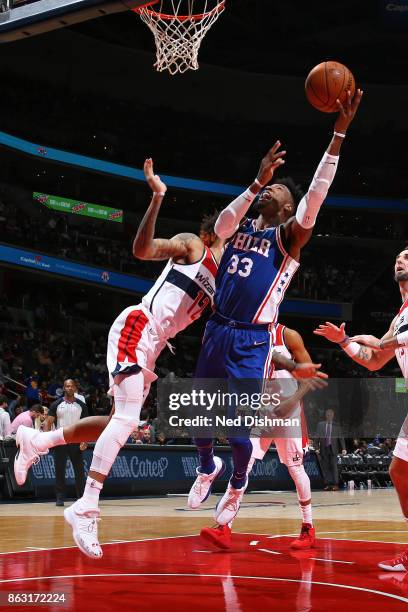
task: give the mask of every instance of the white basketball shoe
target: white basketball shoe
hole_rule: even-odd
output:
[[[73,537],[78,547],[84,554],[93,559],[102,559],[103,553],[98,540],[98,523],[100,520],[99,515],[100,513],[98,509],[84,510],[80,499],[69,507],[64,510],[64,517],[68,524],[72,527]]]
[[[216,522],[220,525],[226,525],[233,520],[238,512],[243,496],[248,485],[248,476],[244,485],[241,489],[236,489],[229,483],[226,492],[216,506],[215,517]]]
[[[37,430],[22,425],[17,429],[16,440],[16,444],[19,449],[15,457],[14,464],[14,472],[16,481],[18,485],[23,485],[26,480],[28,471],[32,465],[38,463],[41,455],[45,455],[49,452],[47,450],[39,452],[35,446],[35,439],[39,433]]]
[[[188,507],[191,509],[197,509],[210,495],[213,482],[220,476],[222,475],[225,470],[225,466],[224,462],[221,458],[214,456],[215,469],[212,473],[208,474],[200,472],[198,467],[196,470],[197,477],[190,490],[188,498]]]

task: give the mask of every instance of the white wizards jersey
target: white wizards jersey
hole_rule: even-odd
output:
[[[393,335],[395,336],[398,334],[408,330],[408,298],[403,304],[398,312],[396,320],[394,326],[394,330]],[[397,347],[395,350],[395,354],[402,372],[404,378],[408,385],[408,347]]]
[[[267,374],[267,378],[273,381],[275,379],[286,379],[281,388],[282,397],[288,397],[296,393],[298,387],[298,383],[291,373],[286,370],[276,370],[271,360]],[[293,359],[292,355],[285,343],[285,326],[277,323],[271,328],[271,342],[273,343],[274,351],[289,359]],[[301,424],[298,437],[302,439],[302,449],[308,445],[308,435],[306,422],[303,409],[303,401],[300,401],[290,414],[290,418],[299,420]],[[283,437],[288,438],[297,437],[293,427],[289,433],[287,429],[284,430]],[[268,392],[268,382],[265,380],[264,392]],[[277,392],[272,381],[271,388],[272,392]]]
[[[217,261],[209,248],[205,246],[203,254],[199,261],[192,264],[178,264],[170,259],[152,288],[142,299],[142,303],[152,314],[167,338],[171,338],[201,316],[206,309],[212,307],[215,290],[215,278],[218,267]]]
[[[288,370],[276,370],[272,362],[271,361],[267,378],[272,379],[287,379],[287,382],[284,383],[282,387],[282,394],[287,397],[295,393],[298,388],[298,384],[296,380]],[[288,359],[292,359],[292,355],[286,345],[284,337],[285,326],[278,323],[272,327],[271,332],[273,347],[274,347],[273,351],[282,355]],[[295,410],[291,414],[291,418],[300,418],[301,412],[301,404],[299,402]]]

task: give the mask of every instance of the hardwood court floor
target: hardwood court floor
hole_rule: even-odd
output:
[[[0,593],[36,591],[65,591],[69,596],[68,610],[115,610],[123,605],[129,609],[204,610],[243,612],[255,610],[262,604],[267,610],[279,603],[280,610],[297,611],[321,610],[333,612],[347,608],[347,612],[369,606],[371,610],[407,610],[408,596],[408,578],[406,574],[388,573],[377,569],[377,562],[393,556],[408,545],[408,535],[393,489],[349,492],[318,492],[313,495],[315,525],[319,541],[316,549],[301,553],[291,553],[289,545],[300,526],[296,496],[290,492],[274,492],[246,495],[240,514],[234,525],[233,548],[226,552],[213,549],[197,536],[202,526],[212,525],[212,513],[217,497],[212,496],[200,511],[186,511],[186,496],[101,501],[100,541],[105,544],[103,560],[96,562],[85,557],[74,547],[70,530],[64,523],[61,509],[50,503],[1,504],[0,512]],[[115,605],[107,604],[115,595]]]

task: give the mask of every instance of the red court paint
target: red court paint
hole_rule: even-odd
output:
[[[322,539],[313,551],[291,553],[288,546],[293,537],[269,538],[265,535],[249,534],[235,534],[233,548],[227,552],[212,549],[198,538],[190,536],[105,545],[103,559],[98,562],[91,561],[74,548],[4,554],[0,556],[0,588],[2,592],[66,592],[69,605],[63,609],[88,612],[111,610],[142,610],[191,611],[262,612],[275,608],[282,612],[306,612],[310,610],[326,612],[350,612],[364,609],[393,611],[407,609],[408,597],[408,577],[404,574],[383,572],[376,567],[377,562],[393,556],[404,546],[388,543]],[[9,610],[27,610],[27,607],[15,606]],[[58,608],[41,606],[41,610]],[[254,540],[258,542],[255,546],[249,543]]]

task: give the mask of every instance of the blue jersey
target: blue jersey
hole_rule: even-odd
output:
[[[279,307],[284,297],[286,291],[299,265],[284,249],[281,238],[282,226],[256,231],[256,221],[248,218],[241,226],[226,246],[220,263],[216,280],[216,292],[214,301],[216,310],[226,317],[239,321],[251,323],[275,323],[278,317]]]

